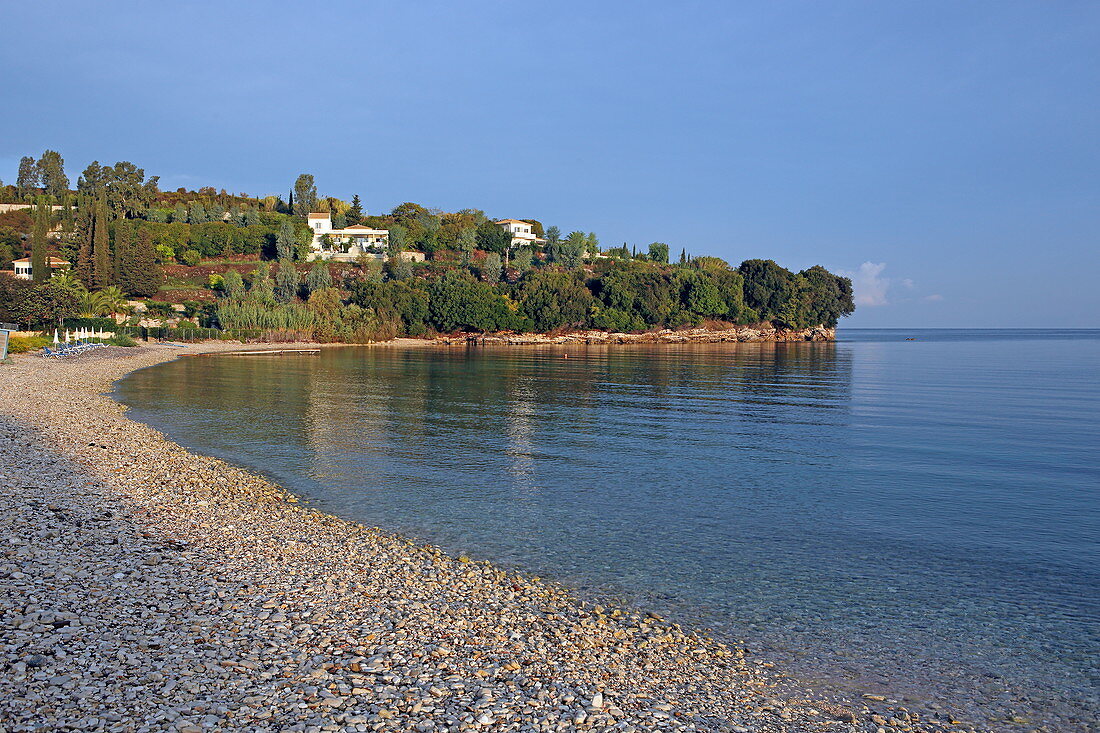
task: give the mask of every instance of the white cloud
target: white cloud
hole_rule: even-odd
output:
[[[936,293],[938,294],[932,294],[924,297],[923,300],[930,302],[937,302],[943,300],[943,295]]]
[[[891,283],[890,278],[883,277],[882,273],[886,267],[886,263],[874,263],[869,261],[862,263],[856,272],[847,271],[842,273],[852,279],[853,283],[854,299],[857,306],[873,307],[886,305],[889,303],[887,293]]]

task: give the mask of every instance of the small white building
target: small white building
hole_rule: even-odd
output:
[[[533,225],[529,222],[512,219],[504,219],[494,223],[503,228],[512,235],[511,247],[528,246],[536,246],[545,243],[546,240],[536,236],[533,230]]]
[[[389,230],[375,229],[361,225],[354,225],[339,229],[333,229],[330,213],[309,213],[307,218],[308,224],[313,233],[312,248],[312,259],[326,259],[355,260],[361,255],[373,256],[384,258],[389,239]]]
[[[32,258],[23,258],[18,260],[13,260],[13,273],[16,278],[28,280],[33,279]],[[48,268],[51,272],[57,270],[67,270],[71,266],[69,262],[55,257],[47,257]]]

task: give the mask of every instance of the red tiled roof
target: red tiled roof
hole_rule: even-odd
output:
[[[70,262],[52,256],[48,258],[48,266],[52,267],[67,266],[71,266]],[[32,264],[32,258],[22,258],[13,261],[13,264]]]

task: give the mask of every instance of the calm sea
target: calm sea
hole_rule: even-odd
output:
[[[997,729],[1095,730],[1100,701],[1100,331],[841,330],[839,342],[826,344],[477,348],[353,348],[325,350],[319,357],[190,358],[137,372],[119,384],[118,395],[134,415],[184,445],[262,471],[328,511],[567,583],[592,596],[618,598],[708,626],[815,683],[870,693],[901,690],[918,705],[941,705]],[[998,723],[1015,714],[1029,721],[1021,726]]]

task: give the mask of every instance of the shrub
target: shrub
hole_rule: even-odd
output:
[[[147,313],[150,315],[170,316],[175,314],[175,310],[171,303],[159,301],[149,300],[145,302]]]
[[[51,340],[45,337],[11,337],[9,340],[8,349],[9,353],[14,354],[22,353],[43,348],[50,345]]]
[[[116,327],[115,319],[103,317],[77,317],[64,319],[63,328],[74,330],[82,328],[110,331]]]
[[[118,333],[107,341],[108,343],[122,347],[133,347],[137,346],[137,341],[132,336],[127,333]]]

